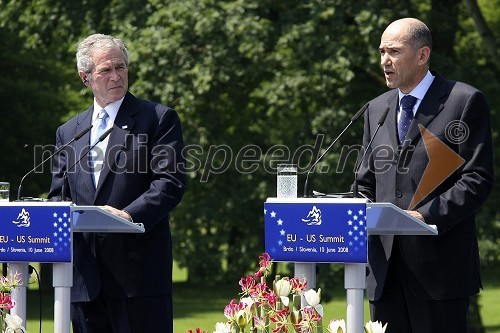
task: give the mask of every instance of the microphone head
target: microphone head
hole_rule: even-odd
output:
[[[378,125],[381,126],[384,124],[385,120],[390,109],[390,107],[387,107],[386,109],[380,118],[378,122]]]
[[[351,122],[355,122],[361,115],[363,115],[366,110],[369,106],[369,102],[368,102],[351,118]]]
[[[74,140],[78,140],[79,139],[83,136],[88,132],[90,131],[93,126],[92,123],[90,126],[85,129],[81,132],[76,135],[75,134]]]
[[[111,127],[105,131],[98,139],[97,142],[101,142],[102,141],[113,131],[114,127]]]

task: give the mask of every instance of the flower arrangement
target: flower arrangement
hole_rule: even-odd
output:
[[[22,325],[22,320],[19,316],[15,315],[13,316],[9,314],[9,310],[15,306],[15,303],[12,299],[11,295],[11,291],[22,284],[19,273],[14,274],[10,273],[8,277],[1,276],[0,279],[0,332],[5,333],[16,333],[21,332],[26,333],[26,331]]]
[[[316,291],[312,289],[306,290],[307,282],[303,279],[277,276],[272,283],[272,287],[268,286],[266,279],[271,270],[272,262],[268,253],[263,253],[259,258],[259,270],[251,276],[242,277],[239,282],[242,291],[239,301],[232,299],[229,304],[225,307],[224,312],[227,322],[220,322],[216,324],[214,333],[294,333],[324,333],[324,329],[330,333],[346,333],[346,325],[344,320],[331,320],[327,327],[323,325],[324,312],[321,303],[321,288]],[[383,326],[380,322],[370,322],[364,325],[365,333],[385,333],[387,324]],[[188,333],[209,333],[198,328],[194,331],[189,329]]]

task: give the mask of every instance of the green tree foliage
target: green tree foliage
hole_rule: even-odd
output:
[[[0,126],[3,139],[2,147],[3,151],[0,172],[2,178],[11,181],[11,196],[15,198],[20,178],[40,161],[44,145],[53,144],[55,129],[60,120],[60,114],[64,111],[67,98],[63,88],[64,82],[60,72],[64,72],[60,62],[54,58],[50,48],[39,45],[45,43],[49,44],[41,28],[38,35],[29,34],[22,27],[39,23],[36,16],[29,14],[30,8],[15,2],[4,3],[0,2],[2,6],[0,13],[0,38],[3,50],[0,54],[0,69],[2,73],[2,78],[0,86],[0,98],[4,104]],[[35,196],[46,191],[50,182],[50,178],[47,167],[44,174],[31,176],[30,181],[25,183],[24,195]],[[36,171],[42,173],[42,168]]]
[[[314,149],[304,152],[304,144],[314,145],[317,134],[324,134],[327,142],[370,95],[365,92],[352,95],[350,85],[354,77],[351,53],[363,63],[371,57],[367,48],[350,49],[343,46],[356,18],[347,12],[357,12],[353,7],[321,1],[188,1],[152,6],[145,27],[126,29],[132,33],[129,38],[140,62],[133,90],[140,95],[147,95],[175,107],[183,120],[186,143],[192,147],[191,169],[188,193],[175,213],[173,222],[178,259],[188,266],[191,281],[205,280],[206,275],[226,263],[227,274],[217,276],[232,279],[237,278],[263,247],[262,204],[265,198],[275,194],[275,168],[278,161],[295,160],[303,172],[310,164]],[[346,173],[350,179],[335,174],[335,168],[331,167],[329,173],[323,175],[322,189],[326,191],[345,190],[352,178],[349,168]],[[355,142],[359,137],[360,127],[345,142]],[[359,34],[367,41],[369,29]],[[373,87],[378,87],[378,81],[371,79]],[[334,161],[336,154],[332,154],[328,160]],[[320,180],[315,174],[314,183]],[[319,149],[320,137],[315,148]]]

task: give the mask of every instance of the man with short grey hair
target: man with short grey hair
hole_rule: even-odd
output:
[[[93,104],[86,110],[59,127],[56,134],[57,148],[63,145],[92,124],[90,132],[74,143],[66,154],[57,155],[53,161],[54,171],[49,197],[66,196],[77,205],[96,205],[115,215],[134,222],[142,223],[145,228],[145,234],[93,233],[74,233],[74,280],[71,292],[73,332],[78,333],[114,332],[118,333],[173,332],[172,285],[172,245],[169,224],[169,214],[181,200],[185,187],[184,160],[181,153],[183,145],[181,124],[177,113],[167,106],[137,98],[128,91],[128,50],[120,39],[107,35],[93,34],[80,43],[77,54],[77,66],[79,75],[84,85],[92,90],[94,97]],[[83,155],[96,141],[98,143],[88,156]],[[110,133],[102,142],[98,142],[103,133]],[[63,185],[66,172],[67,183]]]

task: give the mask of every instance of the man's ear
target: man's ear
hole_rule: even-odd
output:
[[[79,71],[79,75],[84,85],[87,86],[89,85],[89,74],[85,72],[81,71]]]
[[[424,46],[420,48],[419,53],[419,64],[422,65],[428,62],[429,61],[430,53],[431,52],[429,47],[428,46]]]

